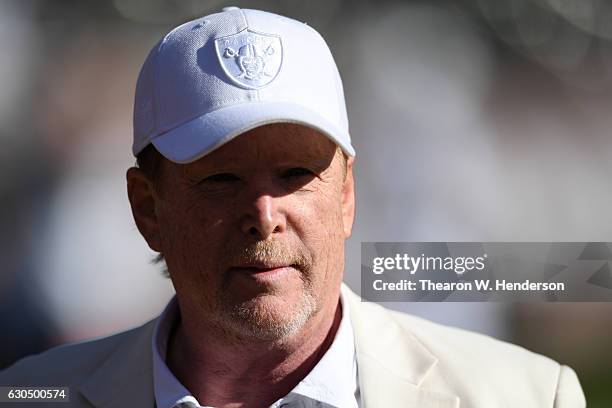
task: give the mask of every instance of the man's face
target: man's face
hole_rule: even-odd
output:
[[[189,303],[207,324],[222,330],[229,336],[241,339],[280,339],[300,328],[309,318],[323,308],[336,308],[344,264],[344,241],[350,234],[353,220],[354,200],[351,158],[346,173],[344,159],[334,143],[313,129],[293,124],[271,124],[251,130],[193,163],[182,165],[164,161],[154,201],[157,230],[148,241],[153,249],[163,252],[181,305]]]

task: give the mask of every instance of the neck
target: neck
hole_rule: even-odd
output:
[[[326,305],[310,318],[300,330],[280,342],[252,342],[240,345],[224,342],[211,327],[197,326],[200,321],[197,317],[192,318],[181,309],[182,320],[170,336],[166,361],[168,366],[177,378],[194,396],[200,404],[222,408],[268,407],[275,401],[289,393],[313,368],[329,348],[336,334],[343,314],[338,297],[334,304]],[[197,324],[191,326],[191,321]]]

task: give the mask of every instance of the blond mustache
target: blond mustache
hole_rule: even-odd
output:
[[[306,250],[299,250],[286,244],[276,241],[258,241],[248,245],[234,248],[227,248],[227,260],[226,265],[232,266],[254,264],[276,264],[291,265],[303,271],[309,270],[312,264],[311,258]]]

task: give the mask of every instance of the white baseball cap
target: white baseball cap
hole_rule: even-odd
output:
[[[139,74],[135,97],[133,154],[137,155],[151,142],[162,155],[174,162],[187,163],[198,159],[250,129],[270,123],[297,123],[314,128],[331,139],[348,155],[355,156],[348,129],[348,122],[341,79],[330,51],[322,37],[305,23],[267,12],[229,7],[220,12],[182,24],[169,32],[150,52]]]

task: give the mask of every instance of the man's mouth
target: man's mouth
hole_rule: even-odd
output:
[[[273,281],[279,279],[288,274],[293,273],[296,269],[294,265],[289,265],[285,263],[261,263],[259,264],[251,264],[235,266],[230,268],[229,271],[232,274],[236,274],[248,277],[257,281]]]

